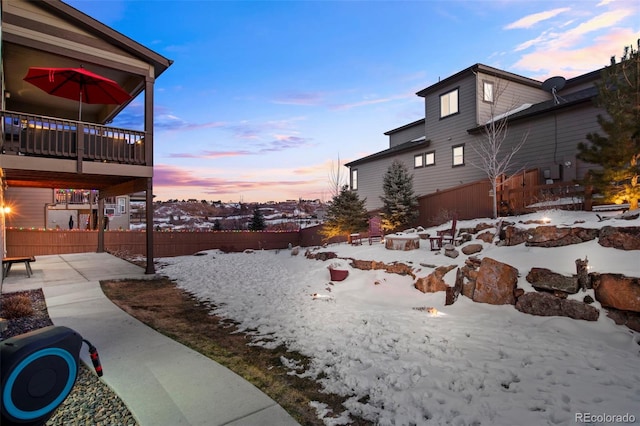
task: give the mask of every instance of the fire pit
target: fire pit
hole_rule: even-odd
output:
[[[410,250],[419,249],[420,245],[420,237],[415,234],[394,234],[390,235],[385,235],[385,248],[391,250],[401,250],[406,251]]]

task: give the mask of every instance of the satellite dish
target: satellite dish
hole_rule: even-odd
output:
[[[566,83],[566,78],[559,76],[555,76],[545,80],[542,84],[542,89],[552,94],[553,95],[555,104],[559,104],[559,99],[562,99],[557,95],[557,91],[563,89]]]
[[[566,82],[565,78],[560,76],[555,76],[545,80],[542,84],[542,89],[548,92],[553,93],[553,90],[560,90],[565,87]]]

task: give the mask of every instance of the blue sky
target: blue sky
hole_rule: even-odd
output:
[[[386,149],[389,141],[383,133],[424,117],[424,104],[416,92],[478,62],[542,81],[557,74],[568,78],[607,66],[612,55],[621,56],[624,46],[635,45],[640,35],[640,1],[537,1],[507,0],[475,1],[186,1],[66,0],[69,4],[175,62],[155,83],[155,116],[154,193],[157,200],[184,199],[235,201],[280,201],[299,198],[329,200],[331,167]],[[141,128],[142,100],[137,98],[113,124],[120,127]]]

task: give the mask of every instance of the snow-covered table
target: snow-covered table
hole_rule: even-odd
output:
[[[401,250],[406,251],[410,250],[419,249],[420,245],[420,237],[416,234],[393,234],[385,236],[385,248],[391,250]]]

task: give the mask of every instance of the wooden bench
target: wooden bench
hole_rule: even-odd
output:
[[[9,273],[13,264],[18,263],[24,263],[26,268],[27,276],[30,277],[33,272],[31,268],[30,263],[36,261],[34,256],[26,256],[24,257],[11,257],[3,258],[2,262],[3,270],[3,278],[9,275]]]

